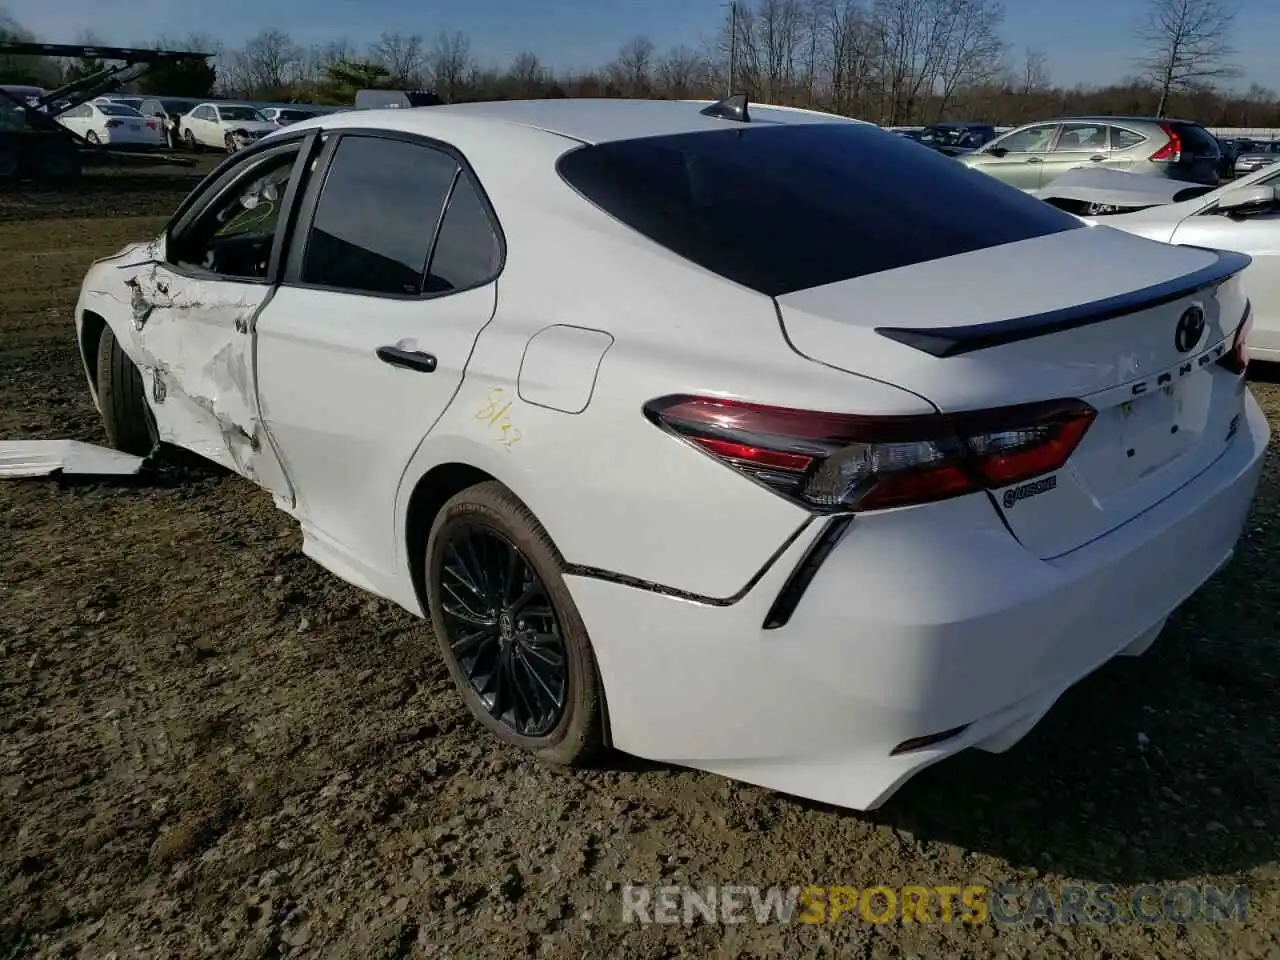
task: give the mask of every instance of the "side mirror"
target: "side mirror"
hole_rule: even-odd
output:
[[[1230,191],[1217,203],[1217,210],[1229,216],[1241,216],[1273,209],[1277,206],[1277,191],[1273,185],[1255,185]]]
[[[1007,155],[1008,151],[1005,147],[999,146],[985,148],[985,152],[990,155],[1001,158]]]

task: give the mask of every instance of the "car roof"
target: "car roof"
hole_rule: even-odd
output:
[[[816,123],[865,123],[849,118],[802,109],[763,105],[748,105],[750,122],[746,125],[701,114],[701,107],[712,101],[597,99],[562,99],[480,102],[420,107],[361,110],[323,115],[290,128],[297,131],[308,126],[359,127],[387,125],[410,132],[433,133],[433,117],[455,121],[512,124],[551,133],[590,144],[626,139],[765,125]]]

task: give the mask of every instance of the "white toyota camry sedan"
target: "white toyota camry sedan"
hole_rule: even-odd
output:
[[[90,386],[114,446],[143,456],[163,442],[192,450],[261,484],[301,526],[306,554],[342,578],[432,620],[443,656],[471,712],[497,736],[557,763],[581,762],[605,746],[849,807],[874,808],[917,771],[970,746],[1000,752],[1021,738],[1071,685],[1115,656],[1145,651],[1171,614],[1233,555],[1259,478],[1269,428],[1244,380],[1249,307],[1238,277],[1248,256],[1155,242],[1081,220],[870,124],[733,100],[717,103],[567,100],[491,103],[337,113],[290,126],[228,159],[184,201],[161,235],[94,264],[84,282],[74,317]]]

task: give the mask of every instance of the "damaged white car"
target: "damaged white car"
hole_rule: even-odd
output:
[[[305,553],[341,577],[432,620],[443,656],[469,708],[492,732],[551,761],[578,762],[605,745],[855,808],[875,807],[918,770],[969,747],[1003,751],[1030,730],[1067,688],[1114,656],[1145,651],[1172,612],[1231,557],[1258,483],[1269,427],[1246,385],[1244,255],[1170,246],[1097,227],[874,126],[804,111],[757,108],[736,97],[716,104],[568,99],[348,112],[301,122],[230,158],[184,202],[162,235],[93,265],[75,311],[86,372],[115,447],[143,455],[159,440],[199,452],[264,486],[302,527]]]
[[[1035,194],[1046,202],[1082,216],[1088,221],[1166,243],[1235,251],[1248,255],[1253,260],[1243,275],[1244,288],[1252,307],[1252,326],[1249,336],[1249,349],[1254,359],[1280,363],[1280,166],[1261,170],[1221,187],[1213,189],[1122,172],[1090,169],[1069,172]]]

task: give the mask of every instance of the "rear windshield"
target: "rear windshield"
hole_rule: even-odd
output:
[[[1079,219],[940,153],[867,125],[848,123],[813,124],[742,126],[715,131],[618,141],[577,148],[560,157],[557,167],[562,178],[588,200],[633,229],[692,262],[751,289],[772,296],[1085,226]]]
[[[1196,124],[1175,122],[1171,125],[1178,134],[1185,151],[1196,157],[1221,157],[1221,148],[1217,140],[1204,128]]]
[[[141,117],[140,112],[133,107],[119,102],[113,103],[101,103],[97,105],[100,112],[107,116],[130,117]]]

